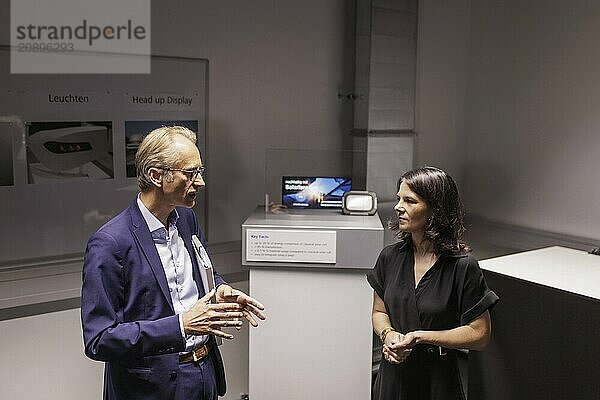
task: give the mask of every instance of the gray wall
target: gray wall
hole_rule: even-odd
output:
[[[463,187],[463,174],[464,152],[466,141],[466,101],[468,69],[470,22],[470,0],[462,0],[438,1],[434,0],[419,0],[419,27],[418,34],[416,119],[415,166],[432,165],[442,168],[451,174],[458,182],[459,186]]]
[[[421,0],[419,7],[419,38],[417,80],[417,140],[414,164],[437,164],[455,175],[463,190],[469,212],[499,222],[566,234],[598,238],[599,214],[594,212],[595,200],[600,198],[596,159],[600,146],[594,127],[599,124],[600,60],[596,41],[600,33],[600,4],[588,1],[514,0],[499,2],[488,0],[449,0],[444,2]],[[351,125],[351,104],[337,100],[338,88],[345,92],[352,86],[353,52],[352,1],[198,1],[186,0],[174,7],[169,2],[153,2],[152,46],[155,54],[200,57],[210,59],[209,120],[209,226],[211,242],[240,240],[239,224],[263,198],[265,149],[281,147],[337,149],[350,144],[346,133]],[[1,12],[0,43],[7,43],[8,12]],[[8,10],[8,0],[1,1],[2,10]]]
[[[353,2],[344,0],[210,1],[185,0],[174,5],[170,2],[152,2],[152,46],[154,53],[207,58],[210,64],[209,81],[208,161],[209,173],[209,242],[240,240],[240,225],[258,204],[264,204],[265,168],[265,152],[267,148],[336,149],[351,145],[349,133],[352,123],[352,103],[337,99],[338,90],[351,92],[353,84]]]
[[[492,221],[562,234],[600,239],[600,214],[595,211],[600,192],[597,156],[600,152],[600,141],[597,131],[600,126],[600,53],[596,50],[600,30],[600,3],[585,1],[512,0],[504,2],[456,0],[441,2],[422,0],[420,6],[418,97],[418,127],[419,139],[416,152],[416,165],[427,163],[441,166],[457,176],[469,212]]]
[[[600,34],[600,3],[587,1],[572,2],[539,0],[517,1],[473,1],[472,18],[468,120],[468,141],[466,170],[467,203],[473,213],[504,222],[550,231],[599,239],[600,214],[596,210],[600,194],[598,156],[600,149],[598,130],[600,126],[600,54],[598,50],[598,38]]]
[[[349,132],[352,126],[352,102],[336,97],[339,92],[350,93],[353,87],[354,53],[354,5],[352,0],[306,0],[249,1],[243,0],[211,1],[185,0],[176,3],[152,1],[151,41],[153,54],[175,56],[205,58],[209,60],[208,174],[209,242],[214,243],[240,240],[240,225],[259,203],[264,203],[265,167],[265,153],[268,148],[316,149],[332,150],[352,147]],[[9,0],[0,0],[0,44],[9,44]]]
[[[457,177],[470,213],[500,222],[567,234],[597,238],[600,215],[593,212],[594,200],[600,197],[595,156],[600,149],[594,130],[598,118],[600,54],[595,50],[599,32],[600,4],[582,1],[572,2],[541,0],[515,1],[421,0],[419,6],[419,31],[415,165],[430,164],[441,166]],[[338,89],[348,93],[352,85],[353,55],[352,1],[196,1],[186,0],[174,6],[167,2],[153,2],[152,46],[155,54],[202,57],[210,60],[209,115],[209,225],[211,243],[240,240],[240,224],[258,203],[263,202],[265,149],[277,147],[335,149],[350,146],[347,132],[351,125],[351,103],[337,100]],[[2,44],[7,42],[8,14],[2,13]],[[2,10],[7,10],[8,1],[4,0]]]

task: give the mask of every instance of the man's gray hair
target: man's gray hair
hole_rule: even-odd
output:
[[[172,167],[177,160],[177,152],[173,145],[175,135],[182,135],[191,141],[196,145],[196,134],[188,128],[180,126],[163,126],[152,131],[144,138],[137,151],[135,159],[135,163],[139,188],[143,192],[149,191],[152,186],[149,173],[150,167],[161,168],[167,168]]]

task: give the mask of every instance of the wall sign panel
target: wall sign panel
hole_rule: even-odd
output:
[[[23,265],[28,260],[39,262],[83,253],[89,236],[105,222],[130,204],[138,192],[132,159],[143,136],[156,126],[180,124],[189,127],[198,133],[198,144],[204,163],[208,164],[206,141],[208,61],[201,59],[152,57],[151,74],[86,74],[42,75],[10,74],[9,49],[0,46],[0,78],[3,83],[0,93],[0,203],[0,266]],[[202,227],[206,228],[206,191],[202,191],[196,211]]]

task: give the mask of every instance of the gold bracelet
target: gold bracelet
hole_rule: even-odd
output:
[[[396,330],[392,327],[388,327],[384,329],[383,329],[380,334],[380,338],[382,343],[384,343],[387,335],[388,334],[393,331],[395,331]]]

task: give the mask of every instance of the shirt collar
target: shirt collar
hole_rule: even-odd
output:
[[[166,229],[160,220],[150,212],[141,200],[140,195],[138,195],[137,200],[137,204],[144,219],[151,233],[153,233],[157,231],[166,233]],[[169,226],[175,226],[179,217],[176,209],[169,215],[168,220]]]

